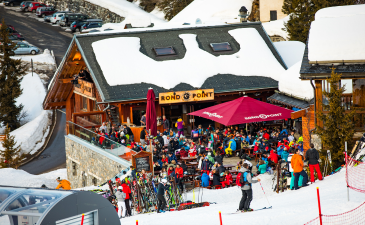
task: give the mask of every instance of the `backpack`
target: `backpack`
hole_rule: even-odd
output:
[[[194,132],[193,130],[193,138],[198,138],[199,137],[199,133],[196,129]]]
[[[241,186],[246,185],[251,185],[247,180],[247,172],[243,172],[245,173],[241,174],[240,180]]]

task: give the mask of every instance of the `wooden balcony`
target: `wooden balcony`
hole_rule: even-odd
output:
[[[74,85],[74,93],[76,93],[80,95],[91,99],[96,100],[95,89],[95,85],[93,82],[89,82],[81,79],[78,80],[78,85]]]

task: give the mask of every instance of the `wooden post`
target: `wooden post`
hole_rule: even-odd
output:
[[[315,80],[315,95],[316,103],[315,101],[316,107],[316,114],[317,112],[321,112],[323,111],[322,106],[323,99],[322,86],[322,80]],[[317,119],[317,125],[323,127],[323,121],[318,120],[318,117]],[[316,117],[318,116],[316,115],[315,115]]]
[[[279,168],[279,164],[277,164],[277,191],[275,192],[279,193],[279,181],[280,175],[279,172],[280,174]]]

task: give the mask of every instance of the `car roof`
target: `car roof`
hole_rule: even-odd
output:
[[[103,22],[102,19],[87,19],[86,22]]]

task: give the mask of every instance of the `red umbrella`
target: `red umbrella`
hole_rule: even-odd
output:
[[[151,87],[148,91],[147,96],[147,100],[146,119],[146,129],[151,131],[150,135],[156,136],[157,134],[157,120],[155,106],[155,94],[152,88]]]
[[[264,102],[248,97],[242,97],[235,100],[224,103],[196,111],[189,114],[190,115],[198,116],[212,120],[227,126],[232,125],[247,123],[266,121],[279,120],[283,119],[290,118],[292,110],[287,109]]]

